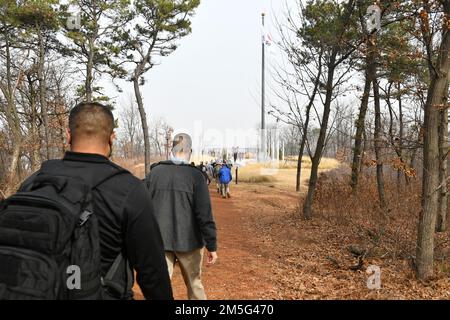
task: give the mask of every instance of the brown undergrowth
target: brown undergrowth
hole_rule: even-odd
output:
[[[398,190],[396,175],[386,174],[386,192],[389,204],[387,210],[380,210],[378,203],[378,197],[373,172],[368,172],[362,177],[358,192],[353,194],[348,181],[349,173],[344,165],[338,169],[321,174],[317,188],[314,207],[314,219],[305,221],[300,214],[301,196],[293,192],[288,192],[269,185],[247,185],[237,197],[252,198],[252,202],[243,202],[241,210],[252,213],[246,228],[260,239],[259,251],[269,259],[274,259],[272,278],[278,289],[278,298],[287,299],[450,299],[450,232],[436,233],[435,277],[427,282],[420,282],[415,279],[414,271],[414,257],[418,218],[420,207],[420,188],[419,181],[411,180],[407,186],[403,180]],[[371,264],[381,268],[381,289],[368,289],[367,284],[370,275],[366,271]]]

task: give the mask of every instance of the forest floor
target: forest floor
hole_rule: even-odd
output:
[[[357,242],[357,235],[349,234],[348,230],[329,220],[323,219],[303,220],[299,213],[299,200],[304,191],[299,194],[275,183],[243,183],[231,185],[232,199],[221,199],[213,187],[210,189],[214,214],[218,230],[218,249],[219,260],[215,266],[203,268],[203,282],[209,299],[387,299],[450,299],[450,283],[449,270],[441,270],[434,279],[425,283],[416,280],[408,259],[394,259],[379,257],[366,258],[360,262],[347,248]],[[369,276],[366,269],[371,265],[379,266],[381,271],[381,289],[368,289],[367,284]],[[178,266],[174,272],[173,285],[175,299],[187,299],[187,294]],[[143,299],[137,287],[135,287],[136,298]],[[302,176],[309,176],[307,168]]]

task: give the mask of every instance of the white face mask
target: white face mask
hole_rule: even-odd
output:
[[[189,161],[184,158],[178,158],[171,153],[170,154],[169,160],[178,165],[179,164],[189,164]]]

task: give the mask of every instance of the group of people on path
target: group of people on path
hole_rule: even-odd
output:
[[[228,164],[226,160],[221,161],[219,160],[215,160],[205,164],[202,161],[198,167],[203,173],[209,184],[214,180],[216,184],[217,193],[218,193],[224,198],[231,198],[230,189],[230,184],[233,179],[231,170],[232,166],[231,164]]]
[[[146,299],[173,299],[171,280],[175,264],[179,264],[187,289],[189,299],[207,299],[201,279],[203,261],[206,256],[206,266],[214,265],[218,259],[216,224],[213,216],[208,185],[202,170],[190,164],[192,141],[188,134],[179,134],[174,137],[172,151],[169,160],[152,165],[150,172],[142,181],[110,160],[114,138],[115,119],[109,108],[99,103],[88,102],[78,104],[70,112],[66,138],[70,149],[61,160],[51,160],[43,163],[41,168],[23,183],[18,192],[0,203],[0,299],[132,299],[135,277]],[[221,168],[215,176],[229,197],[228,183],[232,180],[228,166],[220,164]]]

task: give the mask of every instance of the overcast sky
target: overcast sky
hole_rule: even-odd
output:
[[[282,13],[285,0],[202,0],[192,21],[192,34],[182,39],[179,48],[172,54],[162,60],[160,65],[149,71],[146,77],[146,82],[142,89],[146,109],[148,117],[163,117],[177,132],[183,130],[197,137],[202,130],[208,137],[203,142],[204,146],[237,145],[249,144],[253,142],[231,141],[220,136],[241,135],[246,130],[248,136],[249,130],[257,128],[260,119],[261,37],[261,12],[266,11],[268,28],[275,38],[276,34],[273,24],[273,15]],[[111,93],[111,95],[118,96],[117,103],[127,101],[133,93],[131,85],[127,83],[123,94]],[[273,59],[277,53],[275,48],[274,52],[268,54],[268,59]],[[231,133],[230,130],[239,130]]]

